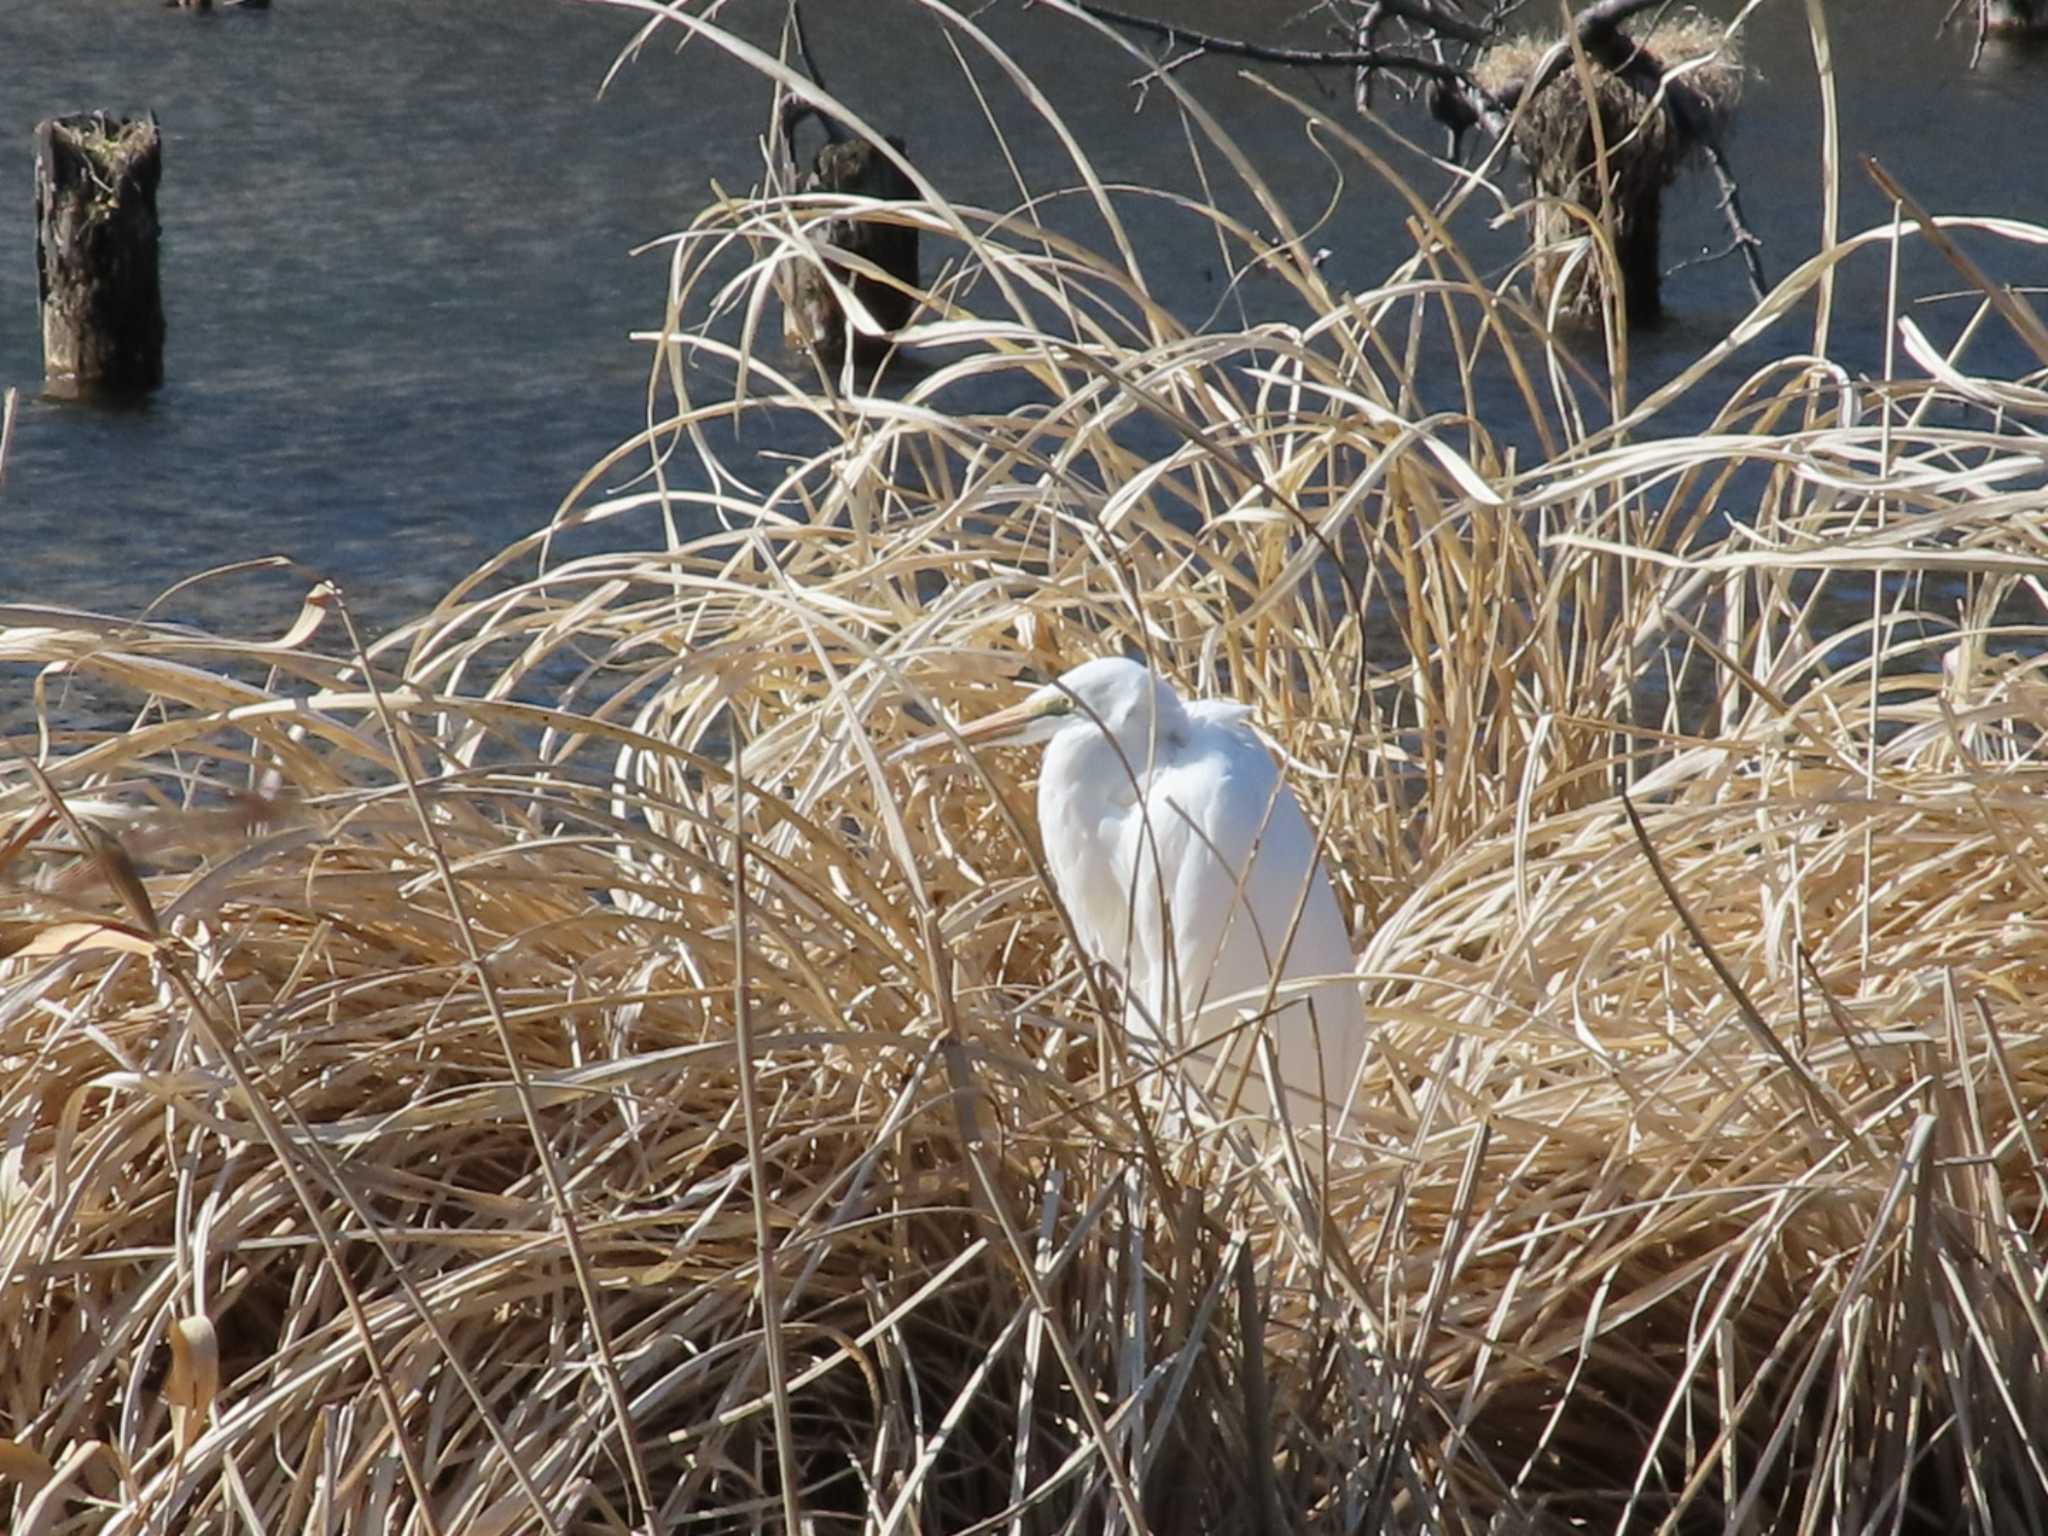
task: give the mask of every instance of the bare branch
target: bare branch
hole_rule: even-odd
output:
[[[821,126],[829,143],[843,142],[847,137],[845,130],[832,116],[806,103],[793,98],[785,102],[781,127],[784,139],[793,143],[795,130],[806,117],[815,117]],[[796,0],[790,0],[789,11],[790,26],[802,65],[812,81],[822,91],[827,89],[822,73],[811,51],[801,17],[801,9]]]
[[[1088,0],[1069,0],[1075,9],[1104,22],[1163,39],[1168,45],[1294,67],[1345,66],[1402,70],[1478,90],[1467,72],[1453,65],[1402,53],[1376,49],[1322,50],[1281,47],[1216,36],[1158,19],[1126,13]],[[1473,30],[1459,22],[1461,30]]]
[[[1749,228],[1741,210],[1738,184],[1729,168],[1717,134],[1700,139],[1700,148],[1720,191],[1717,203],[1731,232],[1731,248],[1741,252],[1753,299],[1760,303],[1767,294],[1768,284],[1759,254],[1762,242]]]

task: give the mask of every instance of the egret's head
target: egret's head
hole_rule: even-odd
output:
[[[1138,662],[1120,657],[1103,657],[1080,664],[1035,691],[1018,704],[958,727],[957,736],[969,745],[1018,746],[1046,743],[1067,729],[1105,730],[1120,742],[1136,743],[1141,752],[1157,720],[1164,731],[1176,729],[1182,714],[1180,702],[1171,685]],[[903,749],[903,755],[921,754],[953,738],[943,733],[919,739]]]

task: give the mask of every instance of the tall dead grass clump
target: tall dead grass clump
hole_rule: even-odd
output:
[[[1975,378],[1905,324],[1913,372],[1871,383],[1806,357],[1756,373],[1699,433],[1658,435],[1714,359],[1600,427],[1582,375],[1435,237],[1377,291],[1333,293],[1265,185],[1279,243],[1197,209],[1233,262],[1284,283],[1296,317],[1193,331],[1153,301],[1101,180],[1080,160],[1097,238],[936,197],[888,207],[948,255],[903,348],[931,360],[908,378],[815,377],[755,344],[768,293],[839,207],[812,194],[718,201],[677,241],[646,431],[593,473],[551,525],[370,647],[324,586],[285,637],[229,637],[18,604],[0,611],[0,664],[32,672],[47,732],[0,772],[0,1478],[24,1530],[1788,1530],[2008,1532],[2045,1513],[2041,1109],[2048,1096],[2048,936],[2042,928],[2041,381]],[[1360,944],[1373,1038],[1354,1135],[1326,1162],[1151,1123],[1097,983],[1076,964],[1036,863],[1026,757],[905,772],[885,757],[934,715],[979,712],[1029,676],[1115,649],[1252,704],[1318,826]],[[1412,340],[1520,380],[1519,423],[1436,407],[1406,368]],[[1888,237],[1887,229],[1826,252],[1728,339],[1729,352]],[[65,688],[133,697],[129,729],[61,730]],[[780,461],[735,451],[783,417],[818,436]],[[694,17],[670,17],[795,89],[790,73]],[[1228,136],[1182,96],[1197,143],[1229,159]],[[956,17],[965,57],[1007,62]],[[956,410],[967,385],[1021,404]]]

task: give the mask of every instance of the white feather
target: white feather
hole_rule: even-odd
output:
[[[1365,1029],[1357,984],[1347,979],[1288,989],[1269,1010],[1268,992],[1302,978],[1348,978],[1355,964],[1348,936],[1304,815],[1240,704],[1211,700],[1184,706],[1171,686],[1135,662],[1112,657],[1083,664],[1037,693],[1021,712],[1031,723],[1006,739],[1047,742],[1037,797],[1047,863],[1085,949],[1125,977],[1131,1031],[1153,1052],[1196,1052],[1183,1068],[1199,1081],[1217,1069],[1223,1093],[1235,1092],[1240,1068],[1250,1065],[1239,1107],[1271,1112],[1254,1041],[1260,1031],[1272,1037],[1291,1117],[1306,1124],[1329,1124],[1345,1101],[1362,1055]],[[1263,1015],[1254,1026],[1237,1027],[1246,1014]]]

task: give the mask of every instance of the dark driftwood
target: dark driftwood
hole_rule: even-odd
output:
[[[873,336],[855,332],[821,272],[808,266],[798,269],[793,285],[794,318],[799,336],[829,362],[842,359],[850,340],[857,358],[872,357],[888,347],[890,334],[907,323],[915,307],[915,297],[893,283],[842,267],[836,272],[886,334]],[[911,200],[918,195],[908,176],[871,143],[842,138],[821,148],[801,190],[808,193],[836,193],[885,200]],[[914,290],[918,274],[918,235],[916,229],[849,214],[829,220],[822,233],[825,245],[861,259]],[[892,135],[888,142],[901,154],[904,141]]]
[[[46,380],[59,391],[138,393],[162,382],[165,326],[159,277],[159,226],[155,197],[161,169],[161,143],[154,119],[128,120],[95,113],[43,120],[36,129],[35,189],[38,275]]]

